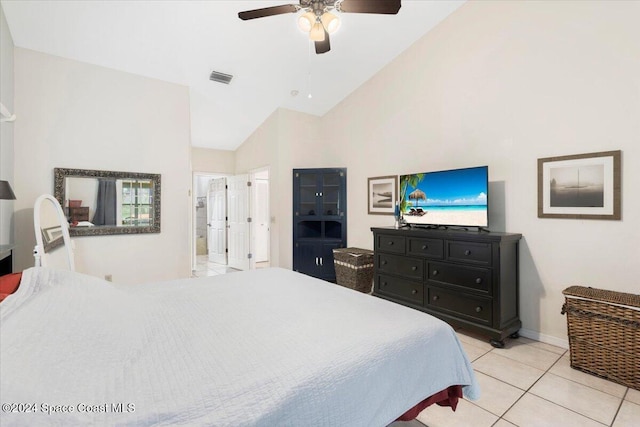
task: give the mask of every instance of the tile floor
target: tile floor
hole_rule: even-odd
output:
[[[640,391],[635,390],[570,368],[568,350],[525,338],[507,340],[504,350],[494,348],[484,339],[460,330],[458,335],[473,365],[483,395],[476,401],[461,400],[455,413],[449,408],[431,406],[424,411],[412,422],[395,422],[392,427],[446,427],[450,426],[477,427],[536,427],[540,426],[613,427],[640,427]]]
[[[196,269],[192,271],[192,277],[203,277],[212,276],[229,273],[230,272],[235,272],[240,270],[229,267],[225,265],[215,263],[208,261],[208,255],[198,255],[196,258]]]
[[[201,277],[212,276],[234,272],[241,271],[234,268],[228,267],[228,266],[208,261],[208,255],[198,255],[196,258],[196,269],[192,271],[192,277]],[[269,267],[269,262],[260,262],[255,265],[255,269]]]

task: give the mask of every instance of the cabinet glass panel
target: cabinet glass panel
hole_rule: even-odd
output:
[[[327,173],[323,175],[323,188],[322,207],[323,215],[333,216],[334,215],[339,215],[341,207],[339,204],[340,196],[340,173]]]
[[[319,192],[317,184],[318,175],[314,173],[303,173],[299,175],[299,215],[304,216],[314,216],[319,215],[317,204],[319,195]]]

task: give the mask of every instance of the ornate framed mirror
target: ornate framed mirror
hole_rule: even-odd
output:
[[[161,233],[161,179],[159,174],[59,168],[54,168],[54,195],[62,207],[66,217],[70,224],[70,236],[78,236],[154,233]]]

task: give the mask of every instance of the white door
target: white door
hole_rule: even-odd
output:
[[[254,240],[255,262],[264,262],[268,261],[269,236],[269,224],[270,220],[269,209],[269,205],[268,180],[262,179],[255,179],[254,186],[255,202],[253,206],[254,218],[252,222],[254,226],[253,230],[255,238]]]
[[[250,221],[249,217],[250,193],[249,179],[248,175],[237,175],[227,178],[228,228],[228,263],[230,267],[242,270],[249,270],[251,265],[250,244]]]
[[[208,239],[208,255],[209,261],[221,264],[227,264],[227,255],[226,250],[227,244],[226,211],[227,213],[226,198],[226,178],[220,178],[216,179],[211,179],[207,195],[207,217]]]

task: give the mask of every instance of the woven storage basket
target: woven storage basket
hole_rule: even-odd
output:
[[[564,289],[565,301],[562,312],[567,314],[571,366],[576,369],[596,375],[635,389],[640,391],[640,295],[576,286]]]
[[[373,272],[373,251],[357,248],[333,249],[335,270],[336,272],[336,280],[338,284],[361,292],[369,293],[372,288]]]

